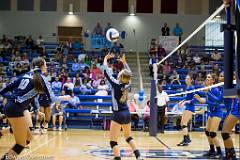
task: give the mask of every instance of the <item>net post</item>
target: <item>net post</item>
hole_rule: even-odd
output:
[[[157,134],[157,123],[158,125],[157,118],[157,107],[155,102],[156,96],[156,82],[155,80],[151,80],[151,88],[150,103],[150,116],[149,131],[149,135],[152,136],[156,136]]]

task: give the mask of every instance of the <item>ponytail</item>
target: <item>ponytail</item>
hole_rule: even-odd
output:
[[[32,62],[33,67],[34,69],[33,68],[34,73],[33,78],[34,89],[39,93],[44,93],[44,87],[43,80],[40,74],[41,69],[39,68],[43,65],[44,65],[45,60],[42,58],[40,57],[36,57],[38,58],[34,58]]]

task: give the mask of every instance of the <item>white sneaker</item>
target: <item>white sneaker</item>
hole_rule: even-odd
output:
[[[55,131],[58,129],[55,127],[52,128],[54,132]]]
[[[59,127],[58,130],[61,131],[62,131],[62,127]]]
[[[34,131],[34,134],[40,134],[41,132],[40,133],[40,128],[36,128]]]
[[[41,133],[44,134],[48,133],[47,132],[47,130],[48,129],[45,128],[41,129]]]

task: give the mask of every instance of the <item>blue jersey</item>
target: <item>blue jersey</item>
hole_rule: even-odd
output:
[[[186,101],[190,101],[190,103],[186,103],[185,106],[186,107],[185,110],[188,110],[194,113],[195,111],[195,105],[194,107],[195,98],[194,97],[195,93],[188,93],[187,95],[186,93],[185,100]],[[194,86],[187,86],[186,91],[189,91],[194,90]]]
[[[130,86],[130,84],[125,84],[121,83],[117,80],[111,75],[109,75],[108,70],[109,69],[105,69],[104,71],[104,75],[105,75],[107,79],[110,83],[112,87],[112,99],[113,111],[118,111],[129,110],[128,106],[127,105],[127,99],[128,93]]]
[[[47,107],[49,107],[51,104],[52,103],[50,99],[47,95],[48,94],[40,94],[38,98],[38,99],[40,106]]]
[[[14,101],[14,102],[19,104],[24,107],[30,106],[29,105],[39,93],[34,89],[33,78],[33,72],[29,72],[24,75],[20,77],[16,80],[10,83],[4,88],[0,91],[0,95],[3,95],[7,93],[8,92],[12,92],[11,96],[7,99]],[[44,91],[48,97],[51,101],[59,101],[59,100],[53,93],[49,83],[45,76],[44,76],[41,74],[40,74],[42,81],[44,85]]]
[[[220,90],[217,88],[212,88],[208,91],[207,95],[206,104],[208,104],[208,108],[210,112],[221,112],[221,110],[220,105],[223,99],[222,93],[221,90]]]

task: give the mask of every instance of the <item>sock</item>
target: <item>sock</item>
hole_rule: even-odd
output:
[[[188,140],[188,136],[186,135],[184,135],[184,140],[182,141],[187,142]]]
[[[114,157],[114,160],[121,160],[121,157]]]
[[[221,147],[219,146],[220,147],[215,147],[217,148],[217,152],[218,154],[222,154]]]
[[[213,146],[211,143],[210,148],[210,152],[215,152],[214,144]]]
[[[229,148],[228,150],[227,148],[225,149],[226,153],[226,158],[229,159],[236,158],[236,154],[234,148]]]
[[[139,150],[135,150],[134,153],[136,158],[140,157],[140,153]]]

